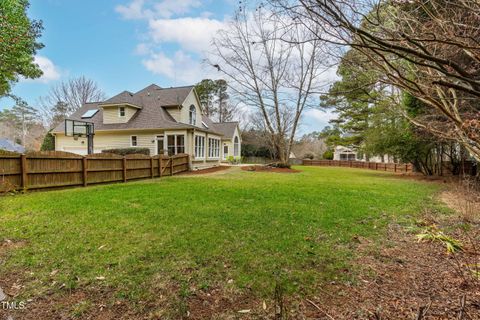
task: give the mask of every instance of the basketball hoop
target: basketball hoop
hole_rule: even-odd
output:
[[[93,145],[94,127],[94,123],[79,120],[75,120],[65,119],[65,136],[73,137],[76,142],[81,137],[86,137],[88,142],[88,154],[93,154]]]

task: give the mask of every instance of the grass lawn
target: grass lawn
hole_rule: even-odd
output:
[[[154,299],[159,291],[187,297],[192,291],[228,288],[259,298],[272,297],[276,283],[281,283],[287,295],[311,295],[322,283],[336,279],[343,281],[354,280],[356,267],[352,262],[355,252],[352,239],[358,236],[380,241],[389,221],[409,219],[421,211],[422,207],[436,205],[433,196],[439,185],[403,179],[381,172],[340,168],[298,167],[302,173],[263,173],[242,171],[237,168],[209,175],[172,177],[128,183],[34,193],[0,198],[0,238],[23,241],[23,245],[8,251],[0,270],[0,278],[11,271],[24,278],[26,286],[21,295],[28,297],[47,292],[53,293],[71,289],[94,287],[109,288],[115,298],[136,301]]]

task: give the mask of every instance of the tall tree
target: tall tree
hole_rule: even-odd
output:
[[[0,3],[0,97],[9,94],[12,84],[18,81],[20,76],[27,78],[37,78],[41,76],[42,72],[39,67],[34,61],[34,57],[37,51],[44,46],[36,40],[41,36],[42,26],[41,21],[32,20],[27,17],[27,9],[29,5],[27,0],[2,0]]]
[[[208,79],[204,79],[195,86],[198,95],[205,115],[220,122],[225,122],[233,120],[235,118],[237,110],[237,105],[231,103],[229,99],[228,88],[227,82],[222,79],[214,80]]]
[[[317,41],[306,42],[307,32],[303,27],[282,16],[272,14],[261,6],[252,11],[242,6],[234,16],[231,22],[225,30],[221,30],[213,42],[215,58],[209,62],[218,69],[226,78],[233,92],[242,103],[251,108],[260,115],[265,130],[269,135],[274,150],[278,150],[279,160],[283,163],[287,163],[301,117],[306,108],[318,106],[314,93],[319,89],[320,83],[318,78],[322,70],[322,64],[325,60],[321,55],[321,43]]]
[[[26,147],[32,146],[36,143],[32,140],[35,140],[37,135],[42,135],[43,129],[38,119],[39,119],[38,111],[34,108],[30,106],[24,101],[22,99],[16,98],[16,104],[11,108],[0,112],[0,122],[6,123],[12,127],[13,131],[12,135],[15,141]],[[34,135],[33,131],[37,132]]]
[[[39,102],[48,126],[54,127],[66,117],[70,115],[80,108],[84,103],[91,102],[101,101],[106,99],[106,95],[96,82],[83,76],[79,77],[70,79],[67,81],[63,81],[51,87],[48,95],[40,98]]]
[[[279,5],[299,21],[309,26],[313,24],[319,28],[312,33],[312,40],[319,40],[354,49],[371,63],[371,68],[383,75],[380,81],[409,93],[424,103],[430,109],[424,118],[411,118],[407,113],[403,115],[416,125],[435,134],[439,138],[457,141],[473,155],[476,159],[480,161],[480,123],[479,117],[480,81],[480,30],[478,26],[480,22],[480,2],[476,0],[424,0],[401,1],[369,0],[281,0]]]

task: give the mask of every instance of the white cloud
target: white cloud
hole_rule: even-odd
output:
[[[175,77],[175,70],[174,61],[161,52],[157,53],[152,53],[149,58],[142,61],[144,65],[147,69],[153,73],[166,76],[170,78]]]
[[[49,59],[48,58],[43,56],[38,55],[34,57],[34,61],[40,68],[42,70],[43,74],[40,78],[34,79],[25,79],[25,81],[33,81],[45,83],[52,81],[58,80],[61,76],[61,74],[57,66],[55,66],[53,62]]]
[[[135,54],[140,55],[146,55],[150,53],[151,53],[151,48],[149,44],[143,43],[141,43],[137,45],[135,49]]]
[[[168,0],[158,1],[132,0],[129,4],[116,6],[115,9],[125,19],[131,20],[142,19],[169,18],[175,15],[180,15],[188,13],[192,9],[201,6],[201,1],[197,0]]]
[[[165,76],[177,82],[171,85],[190,84],[198,82],[205,78],[211,78],[215,77],[214,71],[213,67],[209,69],[208,66],[204,66],[198,61],[194,59],[188,54],[181,50],[178,50],[171,58],[161,52],[157,53],[153,53],[147,58],[142,61],[145,67],[150,71],[156,74]]]
[[[143,8],[144,4],[144,0],[133,0],[130,4],[126,5],[119,5],[115,7],[115,11],[119,13],[125,19],[141,19],[145,17],[145,13]]]
[[[206,51],[210,47],[211,41],[216,32],[225,26],[223,21],[201,17],[184,17],[186,18],[168,19],[158,19],[150,20],[149,25],[151,39],[157,43],[178,43],[182,49],[199,53]]]

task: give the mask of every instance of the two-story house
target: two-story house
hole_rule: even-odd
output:
[[[150,149],[150,155],[165,154],[173,155],[187,152],[190,156],[192,169],[216,165],[232,156],[239,159],[241,152],[241,138],[237,122],[216,123],[204,115],[197,95],[193,86],[165,88],[153,84],[135,93],[125,91],[107,100],[100,102],[86,103],[68,119],[87,121],[94,124],[95,132],[93,143],[95,153],[114,148],[140,147]],[[87,154],[87,139],[83,137],[71,137],[65,135],[65,125],[63,122],[52,131],[55,136],[55,150],[82,154]]]

